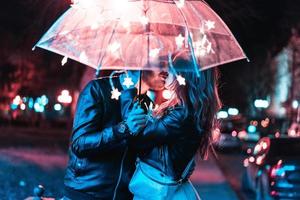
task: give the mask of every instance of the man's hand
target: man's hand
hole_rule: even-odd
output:
[[[134,136],[138,134],[146,125],[147,120],[147,116],[144,111],[141,107],[138,102],[135,102],[131,111],[129,112],[128,117],[126,121],[127,127],[128,125],[129,130]]]

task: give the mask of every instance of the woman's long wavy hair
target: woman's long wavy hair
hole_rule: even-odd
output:
[[[184,71],[179,73],[185,78],[186,85],[179,85],[177,81],[172,84],[172,88],[175,92],[173,98],[166,102],[162,109],[172,106],[178,102],[184,106],[186,110],[186,117],[187,115],[191,116],[196,126],[196,130],[202,135],[200,142],[199,151],[201,158],[206,158],[209,147],[211,145],[213,138],[213,131],[218,125],[216,118],[216,114],[221,106],[221,102],[218,93],[218,86],[219,72],[217,68],[212,68],[200,72],[200,77],[193,71]],[[173,66],[176,70],[185,69],[191,69],[193,65],[192,61],[183,58],[179,58],[174,61]]]

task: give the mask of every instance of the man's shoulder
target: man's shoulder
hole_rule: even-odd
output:
[[[96,78],[90,81],[90,83],[97,84],[105,84],[109,83],[109,79],[111,78],[108,77],[105,77],[101,78]]]
[[[90,89],[92,88],[97,90],[101,89],[100,90],[105,87],[108,87],[109,85],[109,78],[96,78],[98,79],[94,79],[90,81],[89,81],[85,87],[86,89]]]

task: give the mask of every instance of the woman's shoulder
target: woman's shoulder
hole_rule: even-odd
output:
[[[181,117],[179,118],[184,119],[187,115],[186,111],[187,113],[187,111],[184,106],[180,105],[178,105],[170,107],[165,110],[164,115],[174,115],[178,117],[178,118]]]

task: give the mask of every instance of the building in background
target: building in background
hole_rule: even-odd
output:
[[[271,103],[268,112],[272,115],[276,117],[286,117],[295,118],[295,114],[299,106],[300,102],[300,37],[297,31],[293,31],[293,34],[290,40],[288,45],[274,58],[272,63],[274,71],[275,79],[274,91],[271,98]]]

